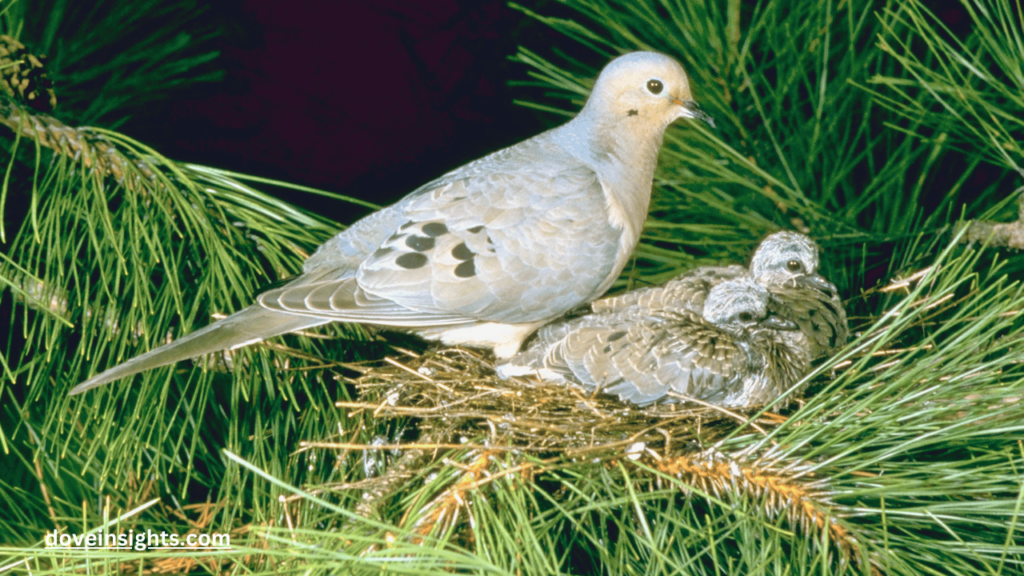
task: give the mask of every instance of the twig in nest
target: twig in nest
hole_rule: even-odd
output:
[[[746,418],[736,413],[719,406],[695,398],[669,391],[666,395],[690,402],[696,403],[727,415],[739,422],[741,424],[749,424],[762,435],[767,436],[767,432],[759,426],[750,418]]]
[[[453,527],[460,511],[465,506],[473,528],[472,516],[466,504],[466,495],[471,485],[475,485],[491,461],[491,453],[483,450],[475,461],[464,473],[453,487],[444,492],[420,510],[427,513],[417,520],[413,526],[414,531],[421,536],[429,535],[437,527],[444,529]],[[405,525],[412,510],[407,510],[399,525]]]
[[[517,451],[530,450],[530,447],[512,446],[488,446],[471,444],[451,443],[413,443],[379,444],[342,443],[326,442],[316,442],[304,441],[299,443],[302,449],[313,448],[360,450],[429,450],[452,449],[469,449],[503,451]]]

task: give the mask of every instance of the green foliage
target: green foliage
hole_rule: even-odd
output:
[[[578,0],[522,11],[564,35],[563,47],[525,46],[515,58],[528,66],[533,106],[565,116],[580,107],[599,66],[621,51],[652,48],[675,56],[687,69],[696,98],[716,120],[717,130],[684,121],[667,133],[650,216],[636,262],[617,287],[665,280],[696,264],[744,260],[760,236],[780,227],[806,229],[823,246],[823,272],[846,294],[857,339],[815,371],[807,399],[774,428],[738,424],[724,440],[691,450],[728,459],[728,482],[672,472],[669,454],[592,460],[456,449],[417,460],[395,493],[382,497],[368,518],[357,513],[370,480],[395,468],[389,451],[301,446],[302,440],[384,445],[406,439],[406,424],[332,406],[353,392],[335,378],[342,368],[324,358],[354,361],[380,353],[361,331],[337,326],[324,338],[291,337],[215,359],[212,371],[164,368],[69,400],[64,393],[85,376],[244,305],[259,286],[297,271],[303,257],[338,227],[255,189],[253,178],[170,161],[143,145],[106,130],[76,131],[85,148],[117,150],[93,166],[9,134],[11,184],[33,200],[5,251],[0,277],[14,308],[2,361],[0,424],[0,540],[17,545],[6,553],[34,571],[139,571],[138,556],[119,552],[94,565],[70,554],[41,550],[42,535],[57,525],[79,534],[104,523],[183,532],[189,519],[204,532],[232,532],[234,551],[203,556],[190,570],[329,573],[662,574],[1011,574],[1024,568],[1024,475],[1021,256],[994,248],[965,247],[951,231],[957,218],[1012,219],[1020,178],[1022,33],[1020,6],[1010,0],[965,0],[973,27],[958,39],[919,3],[846,1]],[[60,69],[72,93],[89,94],[104,69],[115,79],[133,63],[104,67],[82,56]],[[83,97],[63,119],[112,118],[123,112],[121,96],[105,93],[89,105]],[[178,81],[197,51],[165,59],[153,97]],[[56,8],[40,42],[84,42],[93,36],[64,35]],[[138,53],[175,54],[170,26]],[[16,3],[5,14],[8,30],[21,29]],[[132,95],[143,86],[122,82],[116,94]],[[466,431],[470,445],[488,441]]]
[[[175,90],[195,83],[219,80],[224,74],[211,63],[218,56],[209,43],[219,32],[205,20],[210,7],[194,0],[132,0],[103,0],[88,2],[75,2],[68,0],[8,0],[3,7],[0,30],[17,38],[35,53],[49,56],[48,69],[58,95],[58,113],[61,119],[72,125],[100,125],[113,129],[133,112],[156,100],[169,98]]]
[[[936,16],[918,3],[897,4],[886,9],[884,30],[879,36],[879,47],[909,74],[909,79],[881,74],[869,78],[870,83],[886,89],[877,93],[878,103],[913,121],[908,132],[927,138],[929,134],[948,132],[955,146],[971,156],[979,152],[990,162],[1024,174],[1021,164],[1024,117],[1024,71],[1021,64],[1024,51],[1024,32],[1021,28],[1021,7],[1019,2],[980,0],[963,4],[976,26],[975,32],[962,41],[952,35]],[[926,47],[924,51],[914,49],[911,43],[921,43]],[[906,29],[914,30],[915,34],[908,37],[899,32]]]

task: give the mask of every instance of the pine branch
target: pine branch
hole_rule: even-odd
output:
[[[1016,221],[1004,223],[981,220],[975,220],[963,223],[967,228],[966,232],[961,240],[968,243],[981,243],[996,247],[1004,247],[1019,250],[1024,249],[1024,195],[1018,195],[1018,217]]]
[[[827,532],[828,541],[838,549],[844,562],[860,562],[858,541],[849,528],[843,525],[833,512],[835,504],[828,499],[829,490],[821,488],[821,483],[804,483],[784,471],[738,462],[716,450],[712,449],[700,453],[658,458],[652,464],[658,472],[677,478],[685,485],[697,487],[704,493],[723,499],[733,498],[761,503],[768,519],[784,516],[791,525],[798,527],[808,537],[816,540],[815,533]],[[868,566],[873,574],[881,574],[874,562],[869,562]]]
[[[124,185],[133,190],[143,191],[142,181],[156,181],[155,167],[142,158],[130,159],[102,134],[91,132],[89,128],[77,128],[68,126],[54,117],[26,110],[13,100],[0,97],[0,122],[18,135],[29,138],[90,170],[96,170],[99,176],[112,176],[118,184]]]

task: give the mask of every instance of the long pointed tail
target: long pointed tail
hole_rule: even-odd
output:
[[[276,312],[254,305],[201,329],[102,372],[83,382],[71,390],[69,395],[76,395],[98,386],[151,369],[222,350],[236,348],[282,334],[328,323],[325,319]]]

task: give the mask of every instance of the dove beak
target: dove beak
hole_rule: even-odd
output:
[[[770,315],[757,324],[761,327],[769,329],[789,331],[797,330],[798,326],[792,321],[774,315]]]
[[[697,102],[692,100],[683,100],[672,97],[671,102],[679,106],[683,109],[680,113],[680,117],[702,120],[714,128],[715,124],[713,118],[708,114],[702,110]]]
[[[818,289],[831,295],[837,294],[837,287],[819,274],[812,274],[814,275],[804,276],[799,279],[800,282],[806,286]]]

